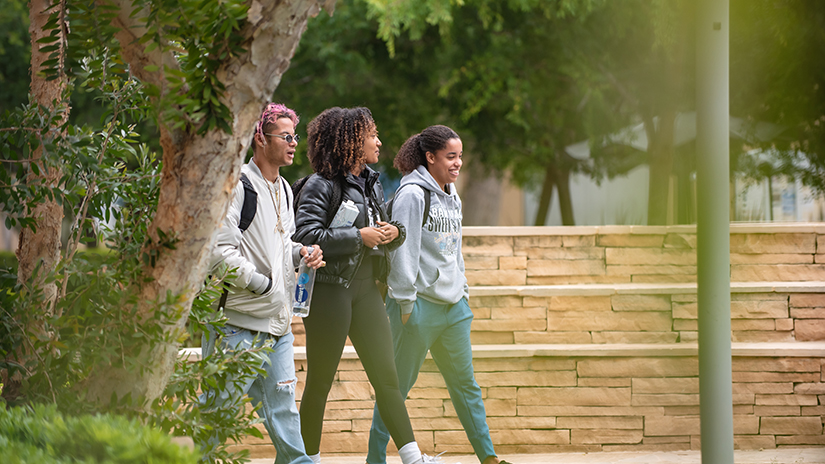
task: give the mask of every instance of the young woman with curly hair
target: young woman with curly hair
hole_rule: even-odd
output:
[[[371,113],[367,108],[335,108],[326,109],[308,125],[308,154],[315,173],[307,179],[297,197],[295,241],[317,243],[323,249],[327,265],[318,270],[311,308],[304,322],[306,332],[307,376],[300,409],[302,434],[307,452],[316,463],[320,461],[320,444],[325,406],[348,335],[374,389],[377,406],[397,447],[403,464],[438,462],[427,456],[422,456],[415,439],[399,386],[393,358],[390,328],[376,281],[386,281],[389,267],[389,251],[404,242],[403,226],[389,222],[384,207],[383,191],[376,172],[367,165],[378,161],[381,144]],[[358,214],[352,226],[329,228],[329,218],[335,214],[333,198],[338,183],[343,201],[351,200],[358,207]]]
[[[394,354],[401,392],[404,397],[414,384],[428,350],[443,377],[457,414],[479,461],[485,464],[505,463],[496,456],[487,424],[481,389],[474,378],[470,332],[473,315],[468,303],[468,287],[461,250],[462,236],[462,205],[454,185],[462,166],[463,145],[456,131],[442,125],[434,125],[409,138],[402,146],[394,160],[394,165],[404,175],[393,202],[393,218],[406,226],[406,241],[392,252],[386,310],[390,320],[394,344]],[[385,464],[388,436],[384,414],[375,409],[370,434],[368,464]],[[431,206],[425,217],[427,197]]]

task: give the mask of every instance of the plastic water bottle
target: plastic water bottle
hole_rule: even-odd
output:
[[[298,273],[294,296],[292,311],[294,316],[307,317],[309,313],[312,294],[315,280],[316,270],[306,264],[306,258],[302,258]],[[313,247],[307,247],[308,257],[313,251]]]

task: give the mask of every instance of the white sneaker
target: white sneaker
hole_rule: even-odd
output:
[[[435,456],[429,456],[423,453],[421,460],[421,464],[445,464],[443,460],[439,457],[447,451],[442,452]],[[462,464],[458,462],[457,464]]]

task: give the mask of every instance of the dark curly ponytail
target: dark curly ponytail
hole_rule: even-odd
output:
[[[366,157],[363,149],[365,141],[375,127],[375,123],[369,109],[364,107],[348,108],[333,107],[323,111],[308,124],[308,157],[315,172],[328,179],[344,175],[352,171],[358,166],[363,165]]]
[[[446,147],[447,141],[451,139],[460,139],[457,133],[449,127],[442,125],[434,125],[428,127],[418,134],[411,136],[402,146],[394,159],[393,165],[404,175],[408,174],[416,169],[420,165],[427,166],[426,152],[434,153]]]

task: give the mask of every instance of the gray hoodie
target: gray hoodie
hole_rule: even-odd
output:
[[[406,241],[391,253],[391,269],[388,278],[389,296],[398,301],[403,315],[411,313],[416,299],[420,297],[437,304],[455,304],[463,297],[468,297],[468,286],[464,273],[465,269],[461,249],[462,227],[462,204],[453,184],[448,184],[449,193],[444,192],[424,166],[419,166],[416,170],[403,177],[392,208],[392,219],[404,225],[406,229]],[[429,215],[425,225],[421,227],[425,204],[424,199],[425,192],[422,188],[405,184],[416,184],[424,187],[431,196]]]

